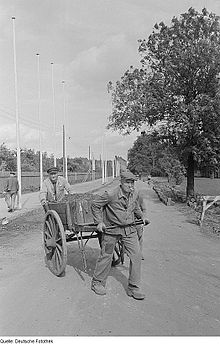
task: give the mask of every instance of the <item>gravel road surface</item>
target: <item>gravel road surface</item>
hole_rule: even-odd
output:
[[[90,290],[91,278],[99,252],[98,241],[95,239],[88,242],[86,252],[88,267],[88,273],[84,272],[82,262],[77,243],[68,243],[68,259],[65,276],[61,277],[54,276],[45,265],[42,243],[42,223],[44,214],[41,209],[37,209],[12,221],[6,226],[0,229],[1,246],[0,277],[0,299],[1,303],[0,318],[0,336],[107,336],[188,335],[220,335],[220,242],[218,238],[209,237],[202,233],[197,225],[191,223],[175,206],[169,207],[162,204],[149,186],[138,180],[137,187],[145,190],[151,224],[145,228],[144,239],[144,253],[145,259],[142,263],[142,287],[146,295],[146,299],[142,301],[137,301],[127,296],[126,291],[128,271],[128,257],[124,264],[112,269],[107,282],[107,296],[97,296]]]

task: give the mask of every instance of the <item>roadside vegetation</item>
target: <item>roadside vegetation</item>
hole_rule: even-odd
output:
[[[39,172],[39,152],[29,148],[22,148],[21,151],[21,170],[27,172]],[[7,147],[3,142],[0,146],[0,172],[7,171],[16,171],[17,164],[16,159],[16,150],[11,149]],[[73,172],[88,172],[90,165],[88,158],[79,157],[73,158],[68,158],[68,171]],[[43,171],[45,171],[54,164],[54,159],[53,155],[48,155],[48,152],[43,152]],[[63,159],[58,157],[57,162],[57,166],[60,171],[62,171],[63,163]]]
[[[107,127],[126,135],[135,130],[145,130],[146,134],[139,137],[129,153],[129,167],[137,172],[148,171],[153,174],[155,168],[163,171],[168,175],[175,175],[177,170],[179,174],[185,168],[187,181],[186,186],[186,194],[188,199],[194,196],[194,171],[202,166],[208,166],[214,171],[220,163],[220,101],[219,84],[220,62],[220,30],[219,17],[204,8],[200,13],[192,8],[178,17],[173,17],[170,24],[156,23],[150,36],[146,39],[139,39],[139,49],[141,68],[130,67],[116,84],[109,82],[108,88],[111,93],[113,110]],[[161,152],[160,156],[155,156],[155,148],[159,149],[161,145]],[[148,153],[143,155],[143,145]]]

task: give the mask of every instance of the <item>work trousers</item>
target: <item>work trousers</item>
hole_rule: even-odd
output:
[[[112,235],[103,233],[101,245],[101,252],[99,257],[97,260],[96,265],[93,276],[93,281],[99,282],[104,286],[105,286],[108,275],[111,268],[113,253],[115,245],[119,239],[123,241],[125,251],[128,256],[130,260],[128,284],[133,284],[131,285],[139,286],[141,277],[141,253],[136,230],[131,233],[128,228],[123,228],[120,234],[116,235]]]
[[[15,192],[7,192],[5,196],[5,200],[8,207],[10,209],[14,210],[15,206],[15,201],[17,193]]]
[[[137,228],[137,234],[139,242],[141,252],[142,254],[143,246],[143,234],[144,228],[143,230],[143,225],[138,225]]]

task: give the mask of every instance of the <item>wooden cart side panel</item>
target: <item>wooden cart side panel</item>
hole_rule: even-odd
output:
[[[70,222],[68,218],[67,211],[68,203],[49,203],[48,205],[50,210],[53,210],[57,212],[65,229],[69,229],[69,222]]]
[[[62,202],[58,202],[58,203],[51,202],[47,205],[50,207],[48,208],[57,212],[61,219],[61,221],[65,229],[67,229],[71,230],[74,226],[76,224],[92,224],[95,222],[94,221],[91,208],[92,198],[83,198],[83,196],[77,199],[73,200],[66,200]]]
[[[79,212],[79,210],[78,203],[76,201],[72,201],[70,204],[70,212],[73,224],[77,224],[81,222],[83,223],[84,221],[82,216]]]
[[[91,209],[91,202],[93,201],[87,200],[76,200],[71,203],[70,210],[72,218],[72,221],[74,224],[93,223],[94,221]]]
[[[66,214],[67,228],[68,230],[72,230],[73,226],[72,218],[71,215],[70,204],[68,203],[66,203]]]
[[[84,218],[84,222],[86,223],[90,223],[94,222],[94,219],[92,214],[91,205],[92,201],[88,200],[83,200],[82,205],[82,209]]]

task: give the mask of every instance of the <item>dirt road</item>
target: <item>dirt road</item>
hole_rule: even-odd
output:
[[[123,335],[220,335],[220,243],[219,239],[206,236],[200,232],[199,227],[190,223],[185,216],[174,207],[168,207],[159,202],[155,193],[143,182],[138,182],[138,187],[146,189],[149,212],[151,224],[145,228],[144,241],[144,253],[145,259],[142,263],[142,286],[147,298],[143,301],[137,301],[127,296],[125,291],[127,283],[128,269],[128,262],[127,257],[124,265],[113,268],[107,282],[107,296],[97,296],[90,289],[91,277],[99,251],[97,240],[92,240],[88,244],[86,252],[89,268],[88,274],[84,272],[77,244],[73,243],[68,243],[68,261],[65,276],[59,278],[54,276],[45,266],[43,258],[44,254],[42,246],[42,224],[43,214],[41,210],[37,210],[30,215],[16,220],[12,227],[1,231],[0,298],[1,303],[0,320],[0,336],[47,336],[108,335],[112,336]]]

